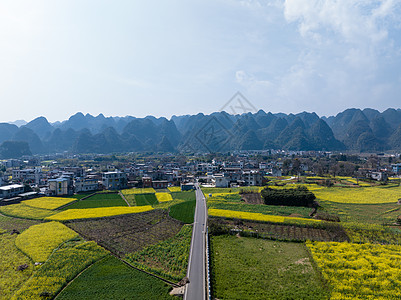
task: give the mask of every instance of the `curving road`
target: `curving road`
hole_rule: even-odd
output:
[[[206,200],[197,183],[196,185],[196,204],[194,222],[188,268],[187,275],[189,281],[184,296],[184,300],[206,300],[206,237],[207,211]]]

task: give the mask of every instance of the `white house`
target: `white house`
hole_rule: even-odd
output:
[[[13,185],[9,185],[0,187],[0,198],[8,198],[15,197],[24,192],[24,186],[19,184],[11,184]]]

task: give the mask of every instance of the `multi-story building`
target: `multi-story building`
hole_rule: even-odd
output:
[[[74,181],[74,188],[76,193],[83,192],[94,191],[99,190],[99,184],[98,180],[89,178],[85,178],[77,177]]]
[[[259,186],[263,185],[263,177],[259,171],[252,170],[250,171],[244,171],[242,174],[242,179],[247,186]]]
[[[127,187],[127,177],[125,173],[118,171],[114,171],[112,172],[107,172],[103,173],[102,178],[102,182],[105,188],[111,190],[119,189],[123,189]]]
[[[64,176],[54,179],[49,179],[48,181],[49,185],[49,189],[53,195],[59,196],[66,195],[71,195],[74,193],[74,189],[73,182],[71,178],[66,176]]]
[[[42,169],[39,167],[37,167],[33,169],[25,169],[21,170],[17,169],[12,170],[12,178],[14,182],[23,182],[34,183],[38,185],[41,184],[42,174]]]
[[[24,193],[24,186],[19,184],[11,184],[13,185],[9,185],[0,187],[0,198],[9,198],[18,196],[20,194]]]
[[[397,163],[399,164],[394,164],[392,165],[392,169],[395,174],[400,175],[401,173],[401,163]]]

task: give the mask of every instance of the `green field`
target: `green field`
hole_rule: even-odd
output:
[[[137,206],[153,205],[158,203],[157,199],[155,195],[156,194],[135,194],[135,201]]]
[[[126,206],[127,206],[126,202],[122,199],[120,195],[116,194],[108,193],[103,193],[101,194],[97,194],[87,199],[75,202],[73,204],[63,207],[63,210],[72,209],[77,209],[92,208],[103,207]]]
[[[231,236],[216,236],[212,239],[212,256],[213,272],[212,276],[213,296],[218,299],[245,299],[249,300],[258,299],[327,299],[328,291],[325,287],[321,278],[312,266],[305,244],[297,243],[279,242],[268,240]]]
[[[169,215],[173,218],[177,220],[181,221],[187,224],[190,224],[194,222],[194,216],[195,212],[196,200],[192,200],[194,201],[188,201],[176,204],[170,207]]]
[[[182,192],[172,192],[171,194],[173,198],[174,199],[178,199],[188,201],[196,200],[195,192],[193,191],[186,191]]]
[[[324,211],[325,210],[330,214],[334,214],[339,216],[342,222],[359,222],[363,223],[384,224],[394,224],[397,218],[397,216],[401,215],[401,206],[395,203],[367,204],[360,204],[340,203],[328,201],[324,201],[320,200],[319,203],[322,207]]]
[[[127,256],[128,261],[137,267],[170,280],[180,281],[186,274],[187,270],[189,255],[192,233],[192,226],[183,226],[180,232],[175,236],[157,244],[136,252]]]
[[[170,287],[163,282],[153,277],[142,272],[129,267],[113,256],[109,256],[98,262],[86,270],[56,297],[57,300],[65,300],[86,299],[90,300],[95,299],[117,299],[141,299],[145,300],[152,299],[176,299],[168,294]]]

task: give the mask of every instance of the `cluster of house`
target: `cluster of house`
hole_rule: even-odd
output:
[[[153,161],[142,163],[128,163],[118,168],[112,164],[102,168],[102,171],[89,168],[77,167],[62,167],[56,163],[52,166],[44,168],[40,167],[40,161],[23,162],[19,160],[9,160],[0,162],[0,166],[4,171],[0,177],[0,199],[28,198],[40,193],[46,195],[70,195],[75,193],[96,191],[104,189],[115,190],[133,187],[152,187],[156,189],[171,186],[181,186],[183,190],[193,188],[193,184],[197,179],[202,183],[218,187],[251,186],[263,186],[266,182],[266,175],[282,177],[283,163],[282,159],[269,162],[262,162],[248,157],[235,159],[231,157],[226,161],[214,159],[210,162],[201,162],[194,160],[185,161],[181,163],[173,162],[157,163]],[[366,176],[376,180],[387,180],[387,174],[401,175],[401,163],[391,165],[385,170],[367,170]],[[308,172],[308,166],[301,164],[298,168],[303,172]]]

